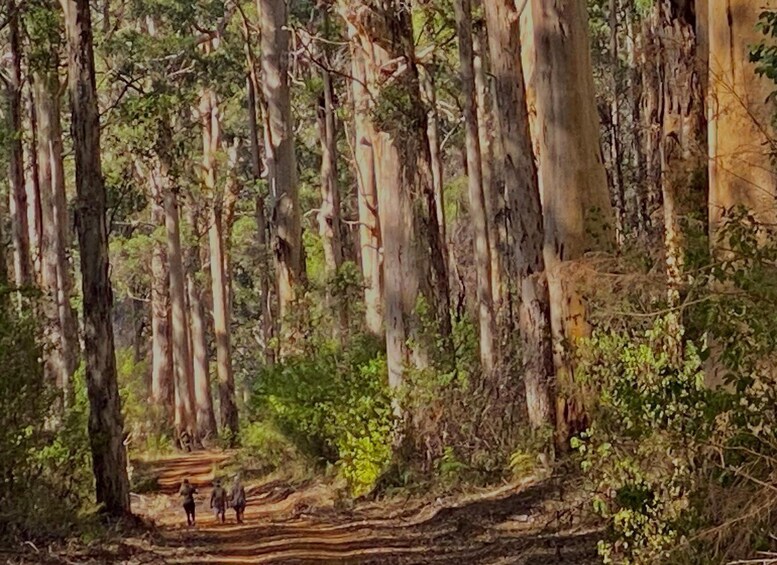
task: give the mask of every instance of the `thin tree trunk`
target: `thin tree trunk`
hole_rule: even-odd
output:
[[[8,140],[9,152],[10,209],[12,220],[15,283],[17,287],[24,287],[33,284],[33,274],[30,243],[29,239],[28,202],[25,184],[22,133],[22,94],[23,90],[21,41],[19,25],[19,11],[15,0],[8,0],[8,21],[11,63],[10,75],[7,84],[8,111],[7,116],[10,135]]]
[[[230,439],[236,441],[238,430],[238,416],[235,401],[235,389],[231,354],[230,325],[230,307],[225,272],[223,211],[223,200],[216,187],[216,154],[221,144],[220,122],[218,106],[213,92],[207,89],[202,96],[200,110],[203,128],[203,160],[204,184],[212,199],[209,209],[209,220],[208,225],[213,313],[217,358],[217,368],[219,387],[220,424],[223,429],[231,434]]]
[[[42,271],[42,243],[43,235],[41,201],[37,151],[38,143],[38,132],[37,113],[34,100],[34,76],[28,76],[28,89],[27,103],[28,123],[24,125],[29,133],[29,141],[25,143],[24,160],[28,169],[25,176],[25,182],[27,197],[27,216],[32,266],[33,272],[37,282],[41,283]]]
[[[164,200],[164,185],[158,160],[152,169],[150,181],[151,221],[154,226],[164,226],[155,233],[152,254],[151,308],[152,312],[152,400],[158,405],[164,407],[166,414],[172,422],[175,414],[173,371],[173,362],[171,342],[172,335],[170,293],[170,273],[167,259]]]
[[[337,179],[336,125],[333,104],[333,95],[331,75],[328,70],[322,69],[323,92],[320,98],[317,116],[320,144],[322,151],[321,176],[321,204],[318,215],[321,236],[323,241],[326,270],[330,276],[336,273],[340,267],[343,260],[339,189]]]
[[[610,154],[616,225],[616,239],[619,246],[623,244],[626,231],[626,219],[625,198],[622,162],[620,115],[621,94],[620,65],[618,34],[618,0],[609,0],[610,61],[611,85],[612,91],[610,109],[611,133]]]
[[[573,391],[574,367],[570,347],[589,333],[584,303],[574,283],[569,262],[581,259],[587,251],[612,248],[614,241],[613,216],[599,139],[599,125],[595,106],[592,68],[585,0],[559,0],[550,4],[541,0],[532,0],[536,60],[538,122],[544,125],[540,141],[539,160],[545,231],[544,259],[548,274],[554,363],[560,390]],[[566,449],[569,437],[585,428],[586,418],[581,402],[572,392],[557,397],[557,444]]]
[[[510,241],[510,257],[506,263],[514,265],[510,272],[520,293],[520,310],[518,316],[518,326],[522,342],[524,373],[529,421],[534,428],[552,425],[554,419],[551,401],[554,371],[549,326],[549,297],[544,278],[543,237],[543,213],[541,208],[537,169],[534,160],[522,63],[519,19],[512,0],[494,0],[483,3],[487,23],[491,67],[494,77],[496,120],[504,156],[504,177]]]
[[[427,68],[419,65],[420,86],[423,100],[427,107],[427,135],[429,142],[429,147],[438,225],[441,239],[447,246],[448,241],[447,234],[444,191],[444,172],[439,131],[439,118],[437,110],[437,96],[433,73]]]
[[[127,472],[127,456],[123,439],[123,421],[118,387],[112,323],[112,295],[109,274],[108,239],[106,215],[106,192],[102,174],[100,156],[100,128],[96,89],[90,6],[88,0],[61,0],[65,16],[69,49],[69,89],[72,112],[72,135],[74,147],[77,197],[77,220],[82,278],[87,390],[90,402],[89,433],[96,490],[96,500],[109,515],[124,515],[130,512],[129,482]]]
[[[474,249],[477,278],[477,291],[481,365],[486,373],[491,373],[495,364],[495,327],[492,288],[490,248],[483,183],[481,154],[475,88],[474,56],[473,51],[471,4],[470,0],[455,0],[454,4],[459,50],[460,72],[464,105],[465,136],[467,159],[470,213],[474,229]]]
[[[260,14],[261,39],[262,85],[267,106],[266,151],[270,189],[276,203],[273,215],[275,222],[275,240],[273,246],[275,256],[280,322],[284,327],[290,306],[296,298],[296,288],[304,279],[304,269],[302,253],[302,234],[291,111],[291,99],[288,82],[289,32],[285,27],[287,20],[287,6],[285,0],[257,0],[257,7]],[[290,328],[284,328],[284,346],[293,332]]]
[[[68,366],[64,347],[66,330],[63,326],[59,305],[60,288],[59,273],[59,259],[60,251],[64,254],[60,237],[61,233],[58,222],[60,218],[55,201],[55,185],[61,183],[60,179],[55,178],[58,173],[55,169],[57,159],[61,160],[61,149],[56,143],[53,121],[59,118],[54,116],[55,108],[54,102],[50,94],[46,76],[40,73],[33,83],[38,129],[37,161],[43,231],[41,241],[41,282],[45,293],[44,312],[47,319],[47,336],[50,347],[46,360],[46,367],[50,381],[68,396],[69,382]]]
[[[187,439],[196,444],[198,440],[196,423],[193,364],[189,342],[189,318],[186,306],[185,281],[182,254],[178,198],[176,190],[170,183],[167,166],[163,163],[161,174],[164,184],[162,189],[164,197],[165,222],[167,237],[167,252],[170,276],[171,328],[174,381],[175,415],[175,425],[178,442],[184,449],[189,445]]]
[[[365,319],[368,330],[377,336],[383,334],[383,275],[381,249],[382,243],[379,223],[376,178],[376,166],[373,145],[374,130],[370,118],[371,99],[367,86],[365,53],[353,28],[349,25],[349,36],[351,36],[351,58],[352,88],[354,104],[354,155],[358,192],[359,232],[361,266],[364,286]]]
[[[491,262],[491,284],[495,311],[501,311],[503,307],[503,263],[504,251],[501,244],[504,240],[501,227],[504,219],[504,207],[495,166],[494,135],[493,129],[495,124],[492,112],[491,96],[487,76],[487,40],[485,28],[482,24],[473,36],[475,84],[477,105],[478,133],[480,145],[483,183]],[[497,315],[497,321],[501,317]]]
[[[195,414],[198,436],[204,439],[216,437],[217,433],[217,427],[211,392],[207,336],[207,326],[203,294],[201,283],[196,276],[204,270],[201,262],[200,233],[194,203],[188,207],[188,218],[193,237],[193,243],[188,246],[186,254],[186,281],[190,318],[190,342],[193,361],[193,370],[195,401]]]

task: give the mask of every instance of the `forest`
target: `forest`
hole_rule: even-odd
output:
[[[0,557],[8,563],[435,563],[777,564],[777,0],[3,0],[0,6],[0,178]],[[208,495],[233,481],[247,492],[245,522],[209,515]],[[197,525],[183,522],[184,478],[196,487]]]

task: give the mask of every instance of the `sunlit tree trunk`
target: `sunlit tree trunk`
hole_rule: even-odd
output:
[[[494,76],[495,102],[495,113],[504,159],[505,198],[507,207],[509,246],[508,268],[519,293],[520,308],[517,322],[521,337],[527,404],[530,424],[535,428],[553,424],[552,396],[554,368],[552,362],[549,322],[549,298],[544,276],[543,241],[543,216],[530,132],[528,110],[521,56],[521,39],[518,14],[512,0],[495,0],[484,3],[487,24],[491,68]]]
[[[549,3],[542,0],[532,0],[535,48],[538,122],[543,128],[539,143],[539,160],[545,233],[544,256],[548,276],[554,363],[560,391],[573,391],[574,368],[570,346],[589,333],[585,305],[574,283],[572,262],[581,259],[587,251],[611,249],[614,242],[613,215],[600,144],[598,116],[596,112],[585,0],[559,0]],[[585,428],[586,418],[580,399],[572,393],[562,393],[557,398],[557,439],[560,446],[565,446],[569,436]]]
[[[61,0],[65,16],[69,50],[69,90],[72,113],[72,134],[75,158],[77,201],[77,220],[82,280],[87,392],[90,404],[89,433],[96,490],[96,500],[108,514],[122,515],[130,512],[129,482],[127,472],[127,458],[123,434],[123,421],[118,387],[113,335],[111,286],[109,276],[108,238],[106,215],[106,192],[102,174],[100,155],[100,128],[96,89],[90,6],[88,0]]]
[[[212,438],[218,433],[211,392],[207,336],[207,321],[204,302],[202,284],[202,276],[197,277],[203,270],[201,259],[201,251],[199,242],[201,235],[194,204],[190,204],[187,208],[187,214],[192,234],[192,242],[187,246],[185,271],[190,320],[190,344],[193,363],[193,371],[195,402],[195,414],[198,436],[202,438]]]
[[[725,221],[725,215],[731,208],[742,205],[760,220],[772,224],[777,220],[777,209],[775,202],[777,179],[773,158],[775,153],[774,104],[770,96],[774,90],[774,83],[769,77],[756,75],[756,67],[748,59],[751,46],[762,41],[764,35],[755,27],[763,10],[777,10],[777,0],[766,0],[755,2],[747,0],[709,1],[709,85],[708,89],[709,175],[710,179],[709,208],[710,235],[713,248],[724,247],[718,240],[719,232]]]
[[[24,162],[27,167],[25,174],[25,183],[27,198],[27,217],[33,274],[37,284],[41,284],[42,270],[42,249],[43,229],[37,149],[38,145],[38,123],[34,99],[34,76],[27,76],[27,91],[26,104],[27,118],[22,127],[26,129],[28,135],[24,143]]]
[[[152,315],[151,319],[152,337],[152,401],[165,408],[166,415],[172,420],[175,414],[174,405],[173,361],[171,344],[172,330],[171,323],[170,280],[169,265],[167,260],[164,197],[164,187],[158,160],[148,174],[153,176],[149,179],[150,191],[151,223],[158,228],[154,235],[151,270],[151,305]]]
[[[164,201],[165,222],[170,285],[172,355],[173,359],[175,417],[175,427],[178,441],[182,448],[187,445],[186,436],[194,443],[198,441],[196,421],[193,364],[189,342],[189,318],[186,306],[186,297],[180,228],[180,217],[177,190],[172,184],[169,175],[169,168],[163,156],[160,178],[163,182],[162,190]]]
[[[382,244],[380,231],[376,182],[376,166],[372,140],[374,135],[374,129],[369,117],[371,101],[367,83],[365,52],[353,27],[349,25],[349,36],[351,36],[351,58],[352,88],[354,104],[354,158],[356,170],[358,194],[360,255],[364,287],[365,317],[368,329],[376,336],[383,333],[383,276],[381,248]]]
[[[232,361],[230,329],[230,307],[225,268],[223,209],[223,196],[217,189],[217,179],[216,160],[221,143],[221,131],[219,111],[214,92],[207,90],[202,95],[200,108],[203,136],[203,178],[205,188],[210,195],[211,201],[209,208],[208,233],[210,258],[212,305],[217,358],[217,369],[219,388],[220,425],[223,429],[230,432],[232,440],[235,440],[238,432],[238,416],[235,401],[235,391]]]
[[[390,83],[393,93],[399,91],[406,102],[399,107],[391,107],[392,119],[373,124],[375,130],[372,141],[376,166],[384,265],[384,298],[389,385],[395,389],[402,386],[408,366],[427,368],[431,362],[429,337],[423,327],[433,327],[434,339],[445,338],[450,335],[449,299],[447,271],[443,258],[443,248],[437,227],[436,209],[426,128],[426,112],[421,101],[418,73],[414,60],[414,48],[410,14],[401,2],[388,2],[378,7],[362,2],[347,4],[343,1],[339,6],[344,17],[357,31],[359,41],[366,55],[367,83],[371,94],[377,101]],[[423,320],[419,318],[418,306],[422,306]]]
[[[609,0],[609,12],[608,16],[610,39],[609,43],[611,95],[610,112],[611,129],[610,152],[612,184],[614,199],[616,226],[616,236],[619,246],[623,243],[626,232],[625,190],[623,176],[621,140],[620,107],[622,100],[620,72],[620,62],[618,34],[619,30],[618,13],[618,0]]]
[[[261,345],[263,349],[265,362],[269,364],[274,363],[275,353],[271,343],[274,333],[274,324],[271,289],[272,285],[270,265],[271,260],[269,244],[270,234],[265,209],[265,194],[258,193],[255,200],[256,242],[259,254],[260,268],[260,278],[259,282],[261,321]],[[261,92],[257,70],[257,63],[250,40],[250,32],[246,21],[244,32],[246,39],[245,49],[247,69],[246,85],[247,89],[247,107],[249,124],[251,165],[251,179],[258,185],[262,177],[262,163],[260,135],[261,109],[259,98]]]
[[[302,254],[302,234],[291,109],[291,98],[288,81],[288,65],[290,32],[283,27],[287,25],[287,6],[285,0],[256,0],[260,17],[261,39],[262,85],[267,109],[266,154],[270,189],[276,204],[273,212],[275,237],[273,244],[275,257],[280,320],[283,327],[291,303],[296,299],[296,288],[304,278],[304,268]],[[285,329],[284,343],[289,336]]]
[[[500,311],[506,306],[503,301],[505,293],[503,275],[503,259],[505,255],[502,243],[506,240],[504,233],[504,203],[497,174],[496,153],[494,149],[496,134],[494,130],[493,108],[487,73],[487,39],[485,27],[481,25],[474,35],[474,65],[478,123],[478,134],[481,154],[482,174],[491,262],[492,293],[495,310]],[[503,316],[497,313],[497,319]]]
[[[8,159],[9,167],[8,175],[10,187],[10,209],[12,221],[12,232],[14,255],[14,279],[17,287],[24,287],[33,283],[33,274],[29,233],[28,210],[28,202],[24,177],[23,145],[22,138],[22,94],[23,90],[22,73],[22,48],[19,24],[19,11],[15,0],[8,0],[7,7],[11,66],[8,78],[5,85],[8,104],[7,118],[10,137],[8,141],[9,153]]]
[[[474,56],[473,51],[471,5],[470,0],[455,0],[454,5],[459,49],[460,73],[464,106],[465,137],[467,158],[470,214],[473,223],[474,241],[474,250],[477,278],[477,293],[481,365],[486,372],[493,370],[495,363],[495,326],[492,288],[490,246],[483,183],[481,152],[475,86]]]
[[[333,103],[333,89],[331,75],[327,69],[322,69],[323,91],[319,101],[317,112],[319,139],[322,152],[321,175],[321,204],[318,215],[319,228],[323,243],[326,270],[331,275],[337,272],[341,265],[343,260],[341,219],[340,212],[340,199],[337,174],[336,124]]]

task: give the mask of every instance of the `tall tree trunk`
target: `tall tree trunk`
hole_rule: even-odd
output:
[[[469,193],[470,213],[474,229],[474,249],[477,278],[477,293],[480,345],[480,358],[483,369],[488,373],[493,370],[495,363],[495,326],[492,288],[490,246],[483,183],[481,151],[475,89],[474,55],[473,50],[471,4],[470,0],[455,0],[454,5],[459,49],[460,71],[463,98]]]
[[[10,208],[12,220],[15,283],[17,287],[30,286],[33,282],[31,251],[29,238],[28,203],[24,177],[23,145],[22,136],[22,94],[23,90],[21,41],[19,25],[19,9],[15,0],[7,0],[11,64],[10,75],[6,85],[7,89],[8,106],[9,152]]]
[[[274,322],[272,306],[270,264],[271,259],[269,245],[270,234],[265,212],[265,195],[257,194],[255,202],[255,214],[257,231],[256,240],[258,250],[260,257],[260,278],[261,338],[265,363],[272,365],[275,360],[275,353],[271,344],[274,334]],[[260,95],[259,77],[257,75],[257,64],[250,41],[250,32],[245,21],[246,26],[244,30],[246,41],[245,47],[247,68],[247,106],[249,122],[251,165],[251,178],[257,186],[262,177],[262,163],[259,125],[262,121],[260,113],[261,107],[258,99]]]
[[[494,122],[492,110],[491,94],[487,77],[487,39],[485,26],[480,25],[473,37],[475,83],[477,107],[478,129],[481,157],[483,184],[491,262],[491,275],[493,300],[495,311],[500,312],[505,305],[503,301],[503,262],[504,252],[501,242],[505,241],[504,230],[504,205],[495,164],[496,153],[494,149],[495,141]],[[497,321],[503,316],[497,314]]]
[[[337,174],[336,123],[333,105],[333,88],[330,72],[326,69],[322,69],[323,91],[319,101],[317,116],[320,144],[322,152],[321,175],[321,204],[318,215],[321,236],[323,241],[326,270],[331,276],[338,271],[343,260],[341,219],[340,210],[340,199]]]
[[[188,447],[187,439],[195,444],[198,442],[195,408],[195,398],[193,368],[193,362],[189,345],[189,318],[186,306],[185,281],[180,231],[180,217],[177,190],[171,185],[167,165],[163,163],[161,174],[163,185],[165,220],[167,239],[167,252],[170,278],[171,326],[172,348],[174,378],[175,424],[177,439],[181,447]]]
[[[447,246],[448,241],[447,234],[444,191],[444,173],[441,143],[439,131],[439,117],[437,109],[437,97],[433,71],[423,66],[419,66],[419,73],[421,92],[423,100],[427,107],[427,137],[429,141],[429,147],[431,163],[431,168],[434,190],[438,225],[441,239]]]
[[[217,427],[211,392],[207,336],[207,325],[202,287],[197,275],[203,271],[199,240],[201,236],[194,204],[189,204],[188,209],[188,219],[192,232],[193,242],[187,247],[185,270],[190,319],[190,343],[193,362],[193,370],[195,401],[195,414],[198,436],[204,439],[216,437]]]
[[[262,83],[267,109],[266,153],[270,189],[276,203],[273,215],[275,226],[275,240],[273,245],[275,257],[280,320],[283,327],[291,304],[296,299],[296,288],[304,279],[304,269],[302,251],[302,234],[291,109],[291,98],[288,81],[289,31],[285,28],[287,21],[287,6],[285,0],[257,0],[257,7],[260,14],[261,40]],[[290,336],[286,328],[284,340]]]
[[[543,213],[541,208],[537,169],[534,161],[522,62],[519,20],[513,0],[494,0],[483,3],[487,23],[491,67],[494,77],[496,120],[504,156],[505,197],[508,217],[511,273],[520,294],[520,308],[518,322],[522,343],[524,373],[529,421],[533,428],[552,425],[554,419],[551,401],[554,373],[549,324],[549,298],[544,276],[545,265],[543,255]]]
[[[584,303],[574,284],[569,263],[580,259],[590,250],[611,249],[614,242],[613,216],[599,138],[599,125],[595,105],[592,68],[585,0],[560,0],[550,3],[539,0],[532,0],[536,61],[537,99],[538,122],[544,125],[540,142],[539,159],[545,234],[544,257],[548,275],[554,364],[561,391],[573,391],[574,370],[570,346],[589,333]],[[585,428],[586,420],[581,401],[571,392],[557,396],[557,439],[559,446],[565,447],[569,436]]]
[[[230,327],[230,307],[226,281],[224,247],[223,200],[216,187],[216,155],[221,143],[220,122],[218,106],[213,91],[207,90],[203,93],[200,109],[203,128],[203,158],[204,186],[211,196],[212,202],[209,208],[209,220],[208,225],[213,313],[217,358],[217,367],[219,386],[220,423],[223,429],[230,432],[232,441],[236,440],[238,429],[238,420],[231,352]]]
[[[610,152],[612,185],[614,197],[616,238],[618,245],[622,245],[626,234],[626,223],[625,190],[623,178],[620,115],[621,93],[619,43],[618,36],[619,27],[618,20],[618,0],[609,0],[609,22],[610,42],[609,46],[610,64],[611,99],[610,108],[611,133]]]
[[[771,78],[756,75],[754,65],[747,62],[750,46],[761,41],[763,36],[756,26],[760,14],[765,10],[777,10],[777,0],[750,1],[746,0],[731,0],[720,2],[711,0],[709,4],[709,101],[708,105],[709,125],[709,174],[710,178],[709,211],[710,233],[713,248],[724,247],[718,240],[719,231],[725,222],[725,215],[731,208],[741,205],[753,213],[758,220],[773,224],[777,219],[775,203],[777,180],[773,158],[775,151],[774,104],[770,97],[775,88]]]
[[[129,482],[127,472],[127,458],[123,437],[123,421],[118,387],[112,323],[112,295],[109,274],[108,239],[106,215],[106,191],[102,175],[100,155],[100,128],[96,89],[90,6],[88,0],[61,0],[65,16],[69,50],[69,89],[72,112],[72,134],[75,157],[77,200],[77,220],[82,278],[87,389],[90,403],[89,432],[97,501],[108,514],[122,515],[130,512]]]
[[[166,240],[164,198],[164,185],[158,160],[149,174],[153,175],[150,179],[151,223],[162,228],[155,233],[152,255],[151,309],[152,313],[152,400],[158,405],[164,407],[166,415],[173,421],[175,410],[174,399],[173,362],[171,342],[172,334],[170,292],[170,275],[166,247]]]
[[[65,180],[57,177],[62,173],[62,167],[57,165],[57,160],[61,165],[61,148],[56,141],[54,121],[59,119],[54,113],[58,108],[51,97],[47,77],[40,72],[33,83],[38,131],[37,159],[42,223],[41,283],[46,295],[44,305],[44,312],[47,319],[47,335],[50,348],[46,361],[47,371],[50,380],[68,396],[69,384],[69,375],[65,349],[66,329],[63,324],[59,306],[60,292],[60,254],[64,255],[59,226],[60,215],[55,198],[56,186]]]
[[[28,76],[28,94],[26,103],[27,109],[28,121],[22,125],[29,133],[29,139],[24,145],[24,161],[28,167],[25,176],[25,182],[27,198],[27,217],[32,267],[36,282],[40,283],[42,275],[42,249],[43,229],[37,149],[38,145],[38,132],[37,113],[34,100],[34,76]]]
[[[402,387],[408,366],[423,368],[431,365],[431,338],[450,336],[450,310],[447,271],[443,258],[443,247],[439,236],[426,126],[426,111],[421,101],[418,72],[415,64],[413,37],[409,10],[398,1],[384,3],[379,7],[364,3],[339,3],[344,19],[354,27],[366,54],[367,82],[371,95],[377,100],[387,85],[405,101],[399,107],[389,102],[390,118],[374,123],[375,131],[372,142],[377,170],[377,180],[384,262],[384,296],[389,384],[394,389]],[[435,336],[424,335],[423,325],[434,327]],[[419,320],[418,305],[423,305],[427,319]]]
[[[379,221],[376,179],[376,165],[372,140],[375,133],[370,117],[371,100],[367,85],[366,62],[366,54],[353,27],[349,25],[349,35],[351,39],[351,57],[352,89],[354,104],[354,156],[358,193],[359,233],[361,266],[364,286],[365,318],[368,330],[377,336],[383,334],[383,275],[381,249],[382,245]]]

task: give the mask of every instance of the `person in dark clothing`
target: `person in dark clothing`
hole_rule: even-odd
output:
[[[183,506],[186,513],[187,521],[187,525],[191,526],[195,525],[195,505],[194,496],[198,491],[191,485],[188,479],[185,478],[179,490],[179,494],[183,499]]]
[[[211,494],[210,502],[210,506],[214,511],[221,524],[225,522],[225,514],[227,499],[227,494],[225,490],[221,485],[220,479],[214,482],[214,487]]]
[[[240,480],[239,475],[235,475],[230,495],[230,499],[231,505],[236,514],[236,519],[238,523],[243,523],[243,516],[246,505],[246,495],[245,490]]]

